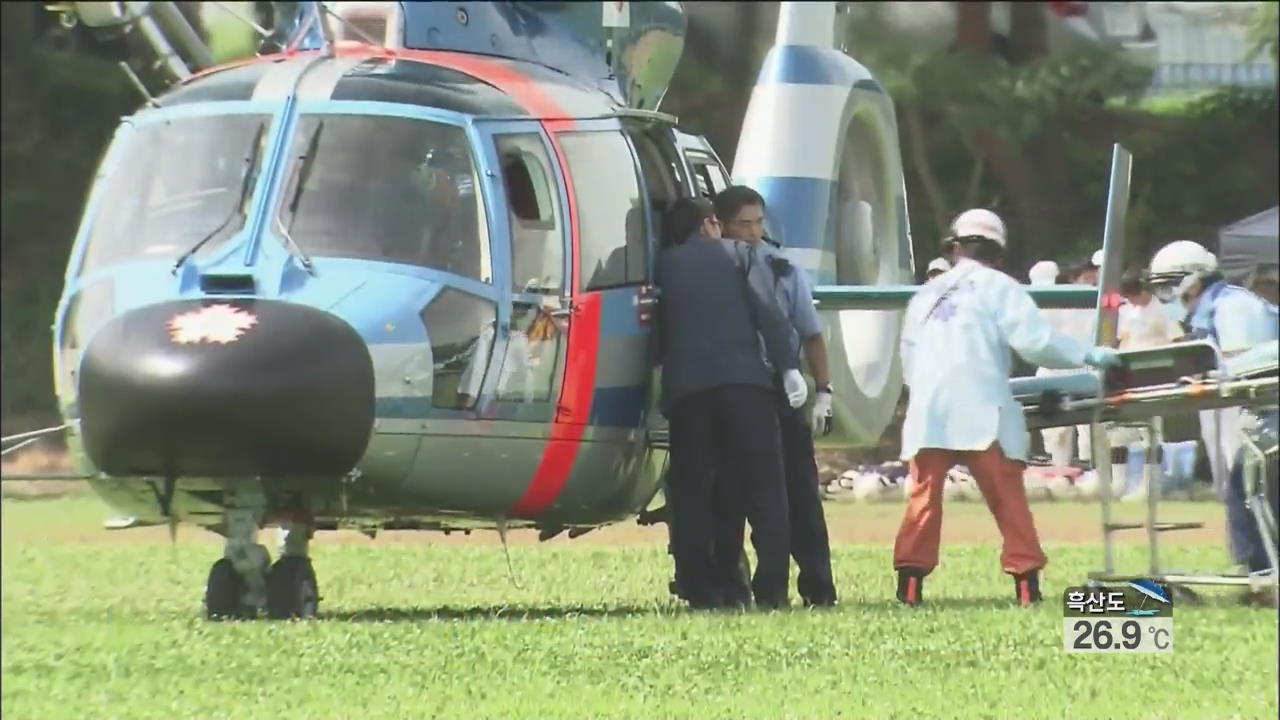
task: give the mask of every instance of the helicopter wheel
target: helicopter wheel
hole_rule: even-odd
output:
[[[243,604],[243,597],[246,590],[246,583],[229,559],[221,558],[212,565],[207,581],[205,599],[206,617],[211,620],[242,619],[253,616]]]
[[[307,619],[314,618],[318,611],[319,598],[317,580],[309,557],[285,556],[273,564],[267,578],[267,614],[270,619]]]

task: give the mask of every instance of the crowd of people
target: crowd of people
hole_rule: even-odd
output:
[[[712,198],[685,198],[667,211],[656,277],[660,293],[654,360],[662,365],[661,408],[670,425],[670,470],[666,483],[676,593],[696,609],[789,606],[789,563],[793,557],[799,569],[797,592],[806,606],[829,607],[838,602],[814,454],[814,437],[831,432],[832,393],[821,326],[805,271],[790,264],[781,249],[765,235],[765,200],[748,186],[731,186]],[[1041,601],[1040,573],[1046,564],[1022,481],[1031,448],[1024,415],[1008,388],[1013,354],[1047,373],[1118,366],[1123,361],[1115,348],[1094,345],[1093,311],[1041,310],[1004,265],[1008,237],[999,216],[981,208],[960,213],[907,309],[901,339],[901,357],[909,398],[900,451],[911,478],[905,511],[892,553],[899,602],[912,606],[922,603],[924,580],[938,564],[944,483],[950,470],[963,465],[988,504],[1003,539],[1001,567],[1013,580],[1015,601],[1025,606]],[[1155,254],[1148,272],[1130,271],[1123,278],[1119,348],[1151,347],[1186,338],[1210,339],[1225,356],[1276,338],[1276,305],[1251,291],[1225,283],[1212,255],[1195,243],[1174,243]],[[1253,570],[1268,565],[1257,530],[1245,508],[1237,451],[1219,442],[1225,422],[1219,419],[1213,448],[1226,453],[1224,485],[1236,556]],[[1064,273],[1052,262],[1037,263],[1029,273],[1030,284],[1097,284],[1102,251]],[[1046,449],[1062,465],[1091,457],[1087,427],[1043,430]],[[751,578],[742,543],[748,522],[758,563]],[[813,402],[802,370],[806,367],[813,378]],[[1276,425],[1272,410],[1260,421]]]

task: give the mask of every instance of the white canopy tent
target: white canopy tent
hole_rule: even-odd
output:
[[[1280,205],[1233,223],[1219,230],[1219,265],[1229,282],[1249,288],[1260,272],[1270,270],[1274,272],[1280,263]]]

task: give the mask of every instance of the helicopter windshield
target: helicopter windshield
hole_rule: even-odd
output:
[[[138,259],[174,260],[211,233],[217,232],[195,252],[196,258],[208,255],[245,226],[247,195],[243,188],[252,188],[265,156],[260,146],[265,143],[270,117],[262,114],[209,116],[169,120],[143,126],[130,135],[111,173],[90,232],[82,273],[123,261]]]
[[[462,128],[430,121],[393,117],[331,114],[302,116],[298,124],[278,213],[279,225],[306,255],[355,258],[409,264],[435,269],[487,283],[492,281],[486,220],[467,134]]]

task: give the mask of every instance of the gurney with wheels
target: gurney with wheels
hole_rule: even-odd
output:
[[[1011,391],[1022,406],[1030,429],[1090,424],[1094,464],[1099,476],[1105,567],[1088,575],[1093,583],[1121,582],[1141,577],[1157,579],[1188,595],[1185,585],[1216,585],[1253,586],[1280,581],[1274,569],[1269,575],[1175,572],[1165,569],[1160,562],[1159,539],[1161,533],[1203,527],[1199,522],[1161,522],[1158,518],[1161,417],[1216,408],[1244,407],[1246,416],[1274,412],[1280,402],[1280,342],[1267,343],[1224,361],[1211,343],[1198,341],[1120,352],[1125,366],[1103,373],[1087,371],[1052,377],[1016,378],[1011,381]],[[1143,522],[1118,522],[1112,519],[1112,454],[1106,429],[1108,425],[1146,428],[1146,512]],[[1277,526],[1267,495],[1276,491],[1265,482],[1267,463],[1276,463],[1277,441],[1275,432],[1257,421],[1243,423],[1245,455],[1244,478],[1247,504],[1256,519],[1273,568],[1277,567]],[[1116,573],[1114,559],[1114,532],[1145,530],[1149,552],[1149,572],[1140,575]]]

